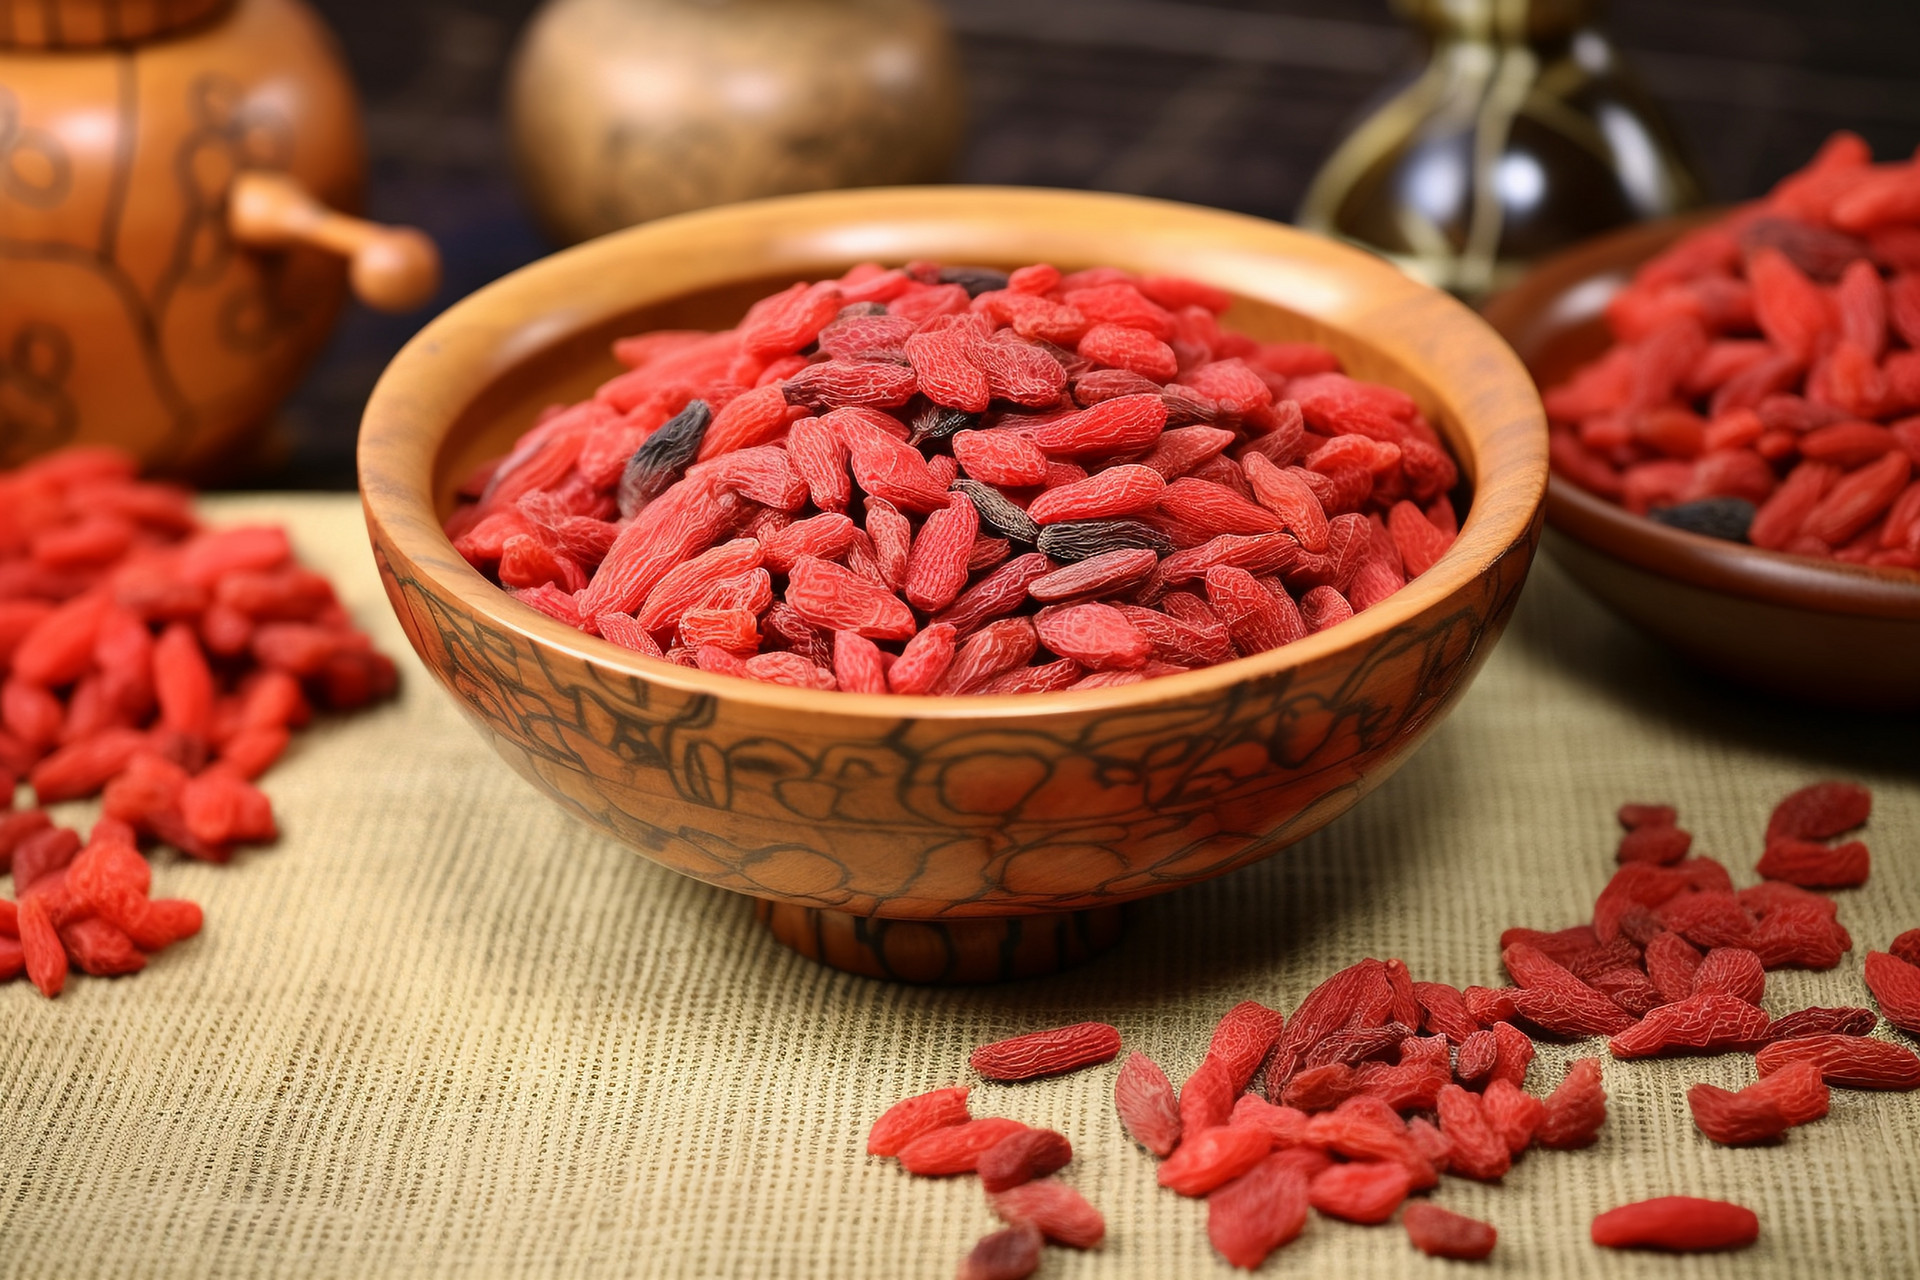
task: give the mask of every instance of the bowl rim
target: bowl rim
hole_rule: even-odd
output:
[[[1127,710],[1211,695],[1315,663],[1372,635],[1387,633],[1482,579],[1514,547],[1537,537],[1548,472],[1545,416],[1531,377],[1508,345],[1471,309],[1370,254],[1297,229],[1249,216],[1143,197],[1041,188],[944,186],[875,188],[786,196],[716,207],[626,228],[544,257],[483,287],[436,316],[401,349],[378,380],[363,415],[357,454],[364,513],[376,545],[382,534],[443,592],[493,626],[598,668],[681,691],[774,710],[880,720],[1000,720]],[[931,239],[954,245],[940,256],[959,261],[1009,226],[1049,244],[1047,256],[1066,263],[1084,231],[1098,230],[1090,255],[1107,258],[1181,256],[1179,272],[1243,296],[1294,310],[1331,331],[1353,334],[1398,365],[1463,371],[1451,379],[1426,379],[1440,416],[1460,424],[1450,445],[1472,479],[1474,497],[1454,543],[1428,571],[1360,615],[1280,648],[1206,668],[1101,689],[964,697],[805,690],[698,670],[651,658],[578,630],[515,599],[468,565],[443,532],[434,507],[433,482],[446,432],[491,383],[555,342],[639,308],[740,279],[823,270],[832,263],[928,256]],[[718,274],[744,245],[760,252],[752,273]],[[647,262],[649,276],[636,286],[634,263]]]
[[[1546,507],[1548,526],[1620,561],[1655,574],[1721,593],[1813,611],[1904,620],[1920,619],[1920,574],[1792,555],[1705,536],[1642,517],[1557,475],[1550,477]]]
[[[1920,619],[1920,572],[1877,568],[1796,555],[1710,537],[1660,523],[1584,489],[1558,474],[1550,474],[1546,502],[1546,523],[1557,532],[1645,572],[1723,594],[1810,611],[1904,620]],[[1586,240],[1543,260],[1517,282],[1483,304],[1482,314],[1512,345],[1524,363],[1541,325],[1574,300],[1583,316],[1595,313],[1638,267],[1681,236],[1733,211],[1721,206],[1638,223]]]

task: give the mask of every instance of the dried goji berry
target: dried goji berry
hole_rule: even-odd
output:
[[[1447,1084],[1438,1091],[1437,1106],[1440,1130],[1450,1143],[1450,1171],[1478,1180],[1491,1181],[1500,1179],[1510,1167],[1511,1153],[1504,1134],[1494,1126],[1485,1113],[1480,1097],[1454,1084]]]
[[[1402,1216],[1402,1221],[1412,1243],[1427,1256],[1463,1260],[1480,1260],[1490,1255],[1497,1242],[1497,1230],[1490,1224],[1458,1214],[1426,1201],[1407,1204]]]
[[[1035,616],[1034,625],[1038,640],[1060,657],[1068,657],[1095,671],[1136,669],[1152,656],[1152,644],[1113,606],[1092,601],[1075,604],[1048,606]]]
[[[1854,783],[1827,781],[1803,787],[1778,804],[1766,822],[1766,842],[1788,836],[1799,841],[1823,841],[1864,825],[1874,810],[1874,793]]]
[[[1161,1185],[1187,1196],[1201,1196],[1248,1171],[1269,1154],[1270,1144],[1265,1133],[1252,1128],[1223,1125],[1184,1135],[1176,1152],[1158,1166],[1157,1179]]]
[[[1009,1223],[1033,1225],[1050,1241],[1073,1248],[1090,1249],[1098,1246],[1105,1234],[1104,1218],[1077,1190],[1052,1178],[1041,1178],[990,1195],[989,1200],[996,1214]]]
[[[1179,1141],[1181,1130],[1180,1114],[1172,1087],[1163,1071],[1144,1054],[1134,1051],[1124,1062],[1115,1082],[1115,1104],[1123,1124],[1134,1140],[1157,1156],[1164,1157],[1172,1153]]]
[[[1742,948],[1715,948],[1708,952],[1693,976],[1691,992],[1718,991],[1750,1004],[1759,1005],[1765,989],[1765,970],[1759,957],[1752,951]]]
[[[923,1176],[947,1176],[974,1171],[980,1157],[1008,1136],[1025,1130],[1026,1126],[1017,1121],[998,1117],[968,1119],[924,1130],[900,1146],[896,1154],[901,1164],[908,1172]]]
[[[1042,1129],[1028,1129],[1008,1135],[982,1154],[975,1166],[983,1188],[990,1193],[1004,1190],[1053,1173],[1071,1161],[1072,1149],[1068,1139],[1055,1131]]]
[[[1120,1051],[1120,1033],[1105,1023],[1085,1022],[1018,1036],[980,1046],[970,1055],[970,1065],[985,1078],[1001,1081],[1016,1081],[1064,1073],[1110,1060]]]
[[[1656,1248],[1679,1252],[1698,1252],[1742,1248],[1753,1243],[1759,1236],[1759,1222],[1753,1211],[1728,1202],[1685,1196],[1666,1196],[1621,1206],[1598,1215],[1592,1222],[1590,1234],[1594,1244],[1614,1248]]]
[[[63,989],[68,971],[68,957],[51,920],[45,901],[38,896],[25,896],[17,903],[17,923],[25,970],[31,982],[48,998],[57,997]]]
[[[1696,1052],[1717,1052],[1753,1046],[1764,1041],[1769,1021],[1764,1011],[1736,997],[1717,991],[1702,991],[1683,1000],[1660,1006],[1635,1025],[1612,1036],[1608,1047],[1615,1058],[1634,1058],[1681,1050]]]
[[[1195,1133],[1229,1123],[1236,1094],[1226,1064],[1219,1058],[1209,1055],[1183,1085],[1180,1091],[1178,1105],[1180,1128],[1183,1133]]]
[[[1409,1188],[1409,1175],[1399,1164],[1380,1162],[1358,1162],[1331,1166],[1313,1178],[1309,1188],[1309,1199],[1312,1207],[1327,1215],[1365,1224],[1379,1223],[1389,1219],[1405,1198]]]
[[[1044,1240],[1038,1228],[1029,1223],[1022,1223],[982,1237],[964,1259],[957,1273],[958,1280],[1023,1280],[1038,1268]]]
[[[1208,1237],[1216,1251],[1232,1265],[1251,1270],[1260,1266],[1271,1252],[1298,1237],[1305,1224],[1310,1205],[1309,1176],[1282,1153],[1264,1158],[1245,1173],[1208,1194]]]
[[[1920,1035],[1920,967],[1889,952],[1869,951],[1864,964],[1864,980],[1888,1021],[1908,1032]]]
[[[1670,865],[1683,859],[1691,847],[1692,839],[1691,834],[1670,824],[1645,823],[1631,828],[1623,835],[1618,848],[1617,859],[1620,863],[1641,862]]]
[[[1546,1099],[1546,1109],[1535,1132],[1535,1139],[1542,1146],[1558,1149],[1572,1149],[1589,1145],[1595,1138],[1606,1117],[1606,1097],[1598,1059],[1589,1057],[1576,1060],[1569,1068],[1565,1079]]]

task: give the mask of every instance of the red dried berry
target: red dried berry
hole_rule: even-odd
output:
[[[1612,1248],[1654,1248],[1680,1252],[1697,1252],[1744,1248],[1759,1238],[1759,1221],[1753,1212],[1733,1203],[1686,1196],[1667,1196],[1624,1205],[1598,1215],[1592,1222],[1590,1235],[1595,1244]]]
[[[974,1171],[981,1156],[1011,1134],[1024,1131],[1026,1127],[1017,1121],[996,1117],[965,1120],[929,1129],[908,1141],[895,1153],[907,1172],[922,1176],[948,1176]]]
[[[1310,1205],[1309,1177],[1285,1152],[1266,1157],[1242,1175],[1211,1192],[1208,1197],[1208,1237],[1216,1251],[1232,1265],[1251,1270],[1259,1267],[1274,1250],[1296,1239],[1304,1227]]]
[[[1920,1058],[1905,1047],[1869,1037],[1827,1034],[1779,1040],[1766,1045],[1756,1054],[1756,1062],[1763,1077],[1802,1060],[1814,1064],[1827,1084],[1853,1088],[1902,1091],[1920,1087]]]
[[[1038,643],[1033,621],[1023,617],[1001,619],[988,623],[962,643],[936,692],[944,694],[965,694],[978,692],[996,676],[1026,664],[1034,654]]]
[[[1828,1115],[1830,1104],[1830,1091],[1816,1063],[1808,1061],[1788,1064],[1740,1091],[1742,1095],[1766,1098],[1778,1106],[1790,1125],[1804,1124]]]
[[[1123,1124],[1135,1141],[1157,1156],[1164,1157],[1172,1153],[1178,1144],[1181,1132],[1180,1114],[1172,1087],[1163,1071],[1144,1054],[1134,1051],[1124,1062],[1115,1082],[1115,1104]]]
[[[1282,1033],[1286,1021],[1282,1014],[1255,1001],[1243,1001],[1232,1007],[1214,1027],[1206,1055],[1223,1063],[1233,1094],[1238,1095],[1243,1091]]]
[[[1098,1246],[1105,1234],[1104,1218],[1076,1189],[1051,1178],[1043,1178],[991,1194],[989,1200],[996,1214],[1009,1223],[1033,1225],[1051,1242],[1077,1249],[1090,1249]]]
[[[1776,1138],[1792,1125],[1781,1108],[1772,1098],[1729,1091],[1701,1082],[1688,1088],[1687,1099],[1696,1127],[1710,1139],[1723,1145],[1750,1145]]]
[[[1716,991],[1702,991],[1686,999],[1654,1009],[1636,1025],[1611,1037],[1609,1051],[1617,1058],[1639,1058],[1680,1050],[1699,1052],[1719,1052],[1750,1046],[1764,1041],[1769,1021],[1765,1012],[1739,998]]]
[[[1068,1139],[1053,1130],[1029,1129],[1007,1136],[979,1157],[976,1169],[984,1189],[989,1192],[1001,1191],[1053,1173],[1071,1161],[1072,1149]]]
[[[18,902],[16,924],[26,972],[30,981],[48,998],[56,997],[62,991],[68,971],[68,956],[53,925],[45,900],[39,896],[25,896]]]
[[[1071,658],[1094,671],[1129,670],[1142,666],[1152,655],[1152,644],[1116,608],[1098,601],[1043,608],[1033,621],[1039,641],[1059,656]]]
[[[1521,989],[1513,995],[1515,1006],[1524,1017],[1548,1029],[1564,1034],[1586,1035],[1619,1033],[1633,1026],[1634,1019],[1602,994],[1532,946],[1517,944],[1503,948],[1502,961]]]
[[[1870,853],[1863,843],[1854,840],[1833,847],[1811,840],[1782,836],[1770,841],[1755,871],[1765,878],[1806,887],[1830,888],[1855,886],[1865,883],[1870,873]]]
[[[1439,1090],[1437,1100],[1440,1130],[1450,1143],[1450,1171],[1467,1177],[1485,1181],[1499,1180],[1510,1167],[1511,1153],[1504,1135],[1488,1120],[1479,1097],[1454,1084],[1447,1084]]]
[[[1662,865],[1671,865],[1683,859],[1691,847],[1692,834],[1671,825],[1645,824],[1629,829],[1623,836],[1618,847],[1617,860],[1622,863],[1644,862]]]
[[[958,1280],[1023,1280],[1039,1267],[1044,1240],[1038,1228],[1029,1223],[1023,1223],[983,1236],[964,1259],[957,1273]]]
[[[1691,993],[1717,991],[1754,1005],[1759,1004],[1765,990],[1765,971],[1760,959],[1754,952],[1741,948],[1715,948],[1708,953],[1694,974]]]
[[[1497,1230],[1490,1224],[1458,1214],[1426,1201],[1407,1204],[1401,1219],[1412,1243],[1427,1256],[1463,1260],[1480,1260],[1490,1255],[1497,1242]]]
[[[1270,1144],[1266,1134],[1254,1128],[1225,1125],[1185,1135],[1173,1155],[1159,1165],[1157,1176],[1159,1184],[1186,1196],[1201,1196],[1248,1171],[1269,1153]]]
[[[980,1046],[969,1056],[972,1068],[987,1079],[1011,1082],[1064,1073],[1111,1060],[1118,1052],[1121,1044],[1120,1033],[1109,1024],[1085,1022],[1014,1037]]]
[[[1545,1101],[1527,1093],[1512,1081],[1497,1078],[1489,1083],[1481,1097],[1482,1109],[1489,1123],[1504,1137],[1511,1153],[1517,1156],[1529,1146],[1546,1113]]]
[[[904,341],[904,350],[916,378],[919,391],[935,404],[955,407],[974,414],[984,411],[990,402],[991,394],[986,375],[968,359],[967,334],[956,327],[937,331],[924,328]]]
[[[1673,827],[1677,822],[1677,811],[1672,805],[1629,802],[1620,806],[1617,812],[1617,819],[1624,829],[1631,830],[1646,826],[1657,826]]]
[[[1598,1058],[1577,1059],[1570,1067],[1563,1082],[1546,1098],[1546,1109],[1535,1132],[1535,1140],[1542,1146],[1557,1149],[1573,1149],[1590,1145],[1606,1118],[1606,1097]]]
[[[1888,952],[1869,951],[1864,964],[1864,979],[1887,1020],[1907,1032],[1920,1035],[1920,967]]]
[[[1898,935],[1889,943],[1888,952],[1910,964],[1920,965],[1920,928],[1908,930]]]
[[[957,1086],[935,1090],[903,1100],[890,1107],[874,1124],[869,1134],[867,1148],[869,1155],[894,1156],[908,1143],[922,1134],[937,1128],[961,1124],[970,1118],[967,1105],[968,1086]]]
[[[785,600],[806,621],[821,628],[850,631],[873,639],[905,640],[913,635],[918,627],[908,606],[890,592],[836,564],[813,557],[801,557],[790,574]]]
[[[1331,1166],[1312,1179],[1309,1189],[1309,1199],[1312,1207],[1324,1214],[1363,1224],[1384,1222],[1391,1217],[1409,1192],[1410,1178],[1405,1168],[1398,1164],[1385,1162],[1360,1162]]]
[[[1879,1020],[1873,1010],[1855,1007],[1823,1008],[1813,1007],[1793,1011],[1771,1020],[1765,1038],[1770,1041],[1822,1035],[1869,1035],[1875,1028]]]

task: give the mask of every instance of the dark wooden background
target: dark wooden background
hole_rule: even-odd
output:
[[[959,176],[964,181],[1108,189],[1197,202],[1287,220],[1319,162],[1371,98],[1410,70],[1419,50],[1383,0],[945,0],[962,46],[971,97],[971,132]],[[442,295],[419,316],[394,318],[351,307],[323,357],[280,414],[269,460],[246,483],[308,488],[352,488],[354,434],[362,404],[387,360],[427,316],[490,280],[549,251],[520,204],[509,173],[499,106],[503,66],[535,0],[316,0],[339,36],[362,91],[373,167],[368,207],[374,217],[422,226],[439,241],[447,266]],[[1832,129],[1855,128],[1884,156],[1909,153],[1920,139],[1920,0],[1613,0],[1606,25],[1680,133],[1715,199],[1750,197],[1804,160]]]

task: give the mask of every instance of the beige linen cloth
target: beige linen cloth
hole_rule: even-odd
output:
[[[1144,904],[1118,948],[1067,974],[991,989],[886,986],[814,966],[763,935],[746,901],[675,876],[574,823],[501,764],[411,657],[381,595],[352,498],[281,496],[208,502],[213,519],[280,519],[403,668],[399,702],[304,734],[266,779],[285,837],[217,868],[157,855],[154,892],[203,902],[206,930],[125,980],[75,978],[55,1002],[17,981],[0,988],[0,1277],[770,1276],[945,1277],[994,1220],[974,1179],[920,1180],[863,1153],[866,1127],[896,1098],[964,1079],[974,1043],[1062,1022],[1104,1018],[1179,1079],[1196,1065],[1213,1019],[1242,997],[1289,1008],[1322,976],[1365,955],[1405,957],[1417,978],[1496,984],[1500,928],[1581,921],[1612,866],[1615,806],[1626,798],[1676,801],[1698,851],[1719,857],[1747,884],[1768,808],[1786,790],[1825,775],[1858,778],[1875,787],[1870,885],[1839,895],[1857,947],[1836,972],[1770,974],[1768,1007],[1867,1003],[1859,961],[1920,916],[1920,728],[1780,709],[1703,683],[1620,626],[1543,559],[1506,636],[1466,700],[1398,775],[1333,827],[1254,868]],[[1831,1116],[1763,1149],[1723,1150],[1696,1133],[1683,1097],[1689,1082],[1746,1083],[1750,1056],[1604,1065],[1611,1114],[1598,1145],[1577,1153],[1531,1151],[1497,1187],[1444,1179],[1437,1202],[1498,1224],[1492,1273],[1517,1276],[1890,1277],[1920,1275],[1920,1096],[1835,1090]],[[1089,1277],[1230,1275],[1205,1241],[1205,1205],[1164,1192],[1113,1116],[1110,1065],[1050,1082],[974,1088],[975,1110],[1060,1129],[1077,1153],[1064,1175],[1106,1213],[1107,1243],[1090,1255],[1049,1248],[1041,1275]],[[1760,1213],[1762,1241],[1742,1254],[1689,1258],[1605,1253],[1586,1240],[1596,1211],[1667,1192],[1735,1198]],[[1419,1277],[1468,1274],[1415,1253],[1398,1224],[1368,1229],[1317,1217],[1265,1270],[1278,1275]],[[1543,1050],[1528,1083],[1544,1092],[1587,1045]]]

